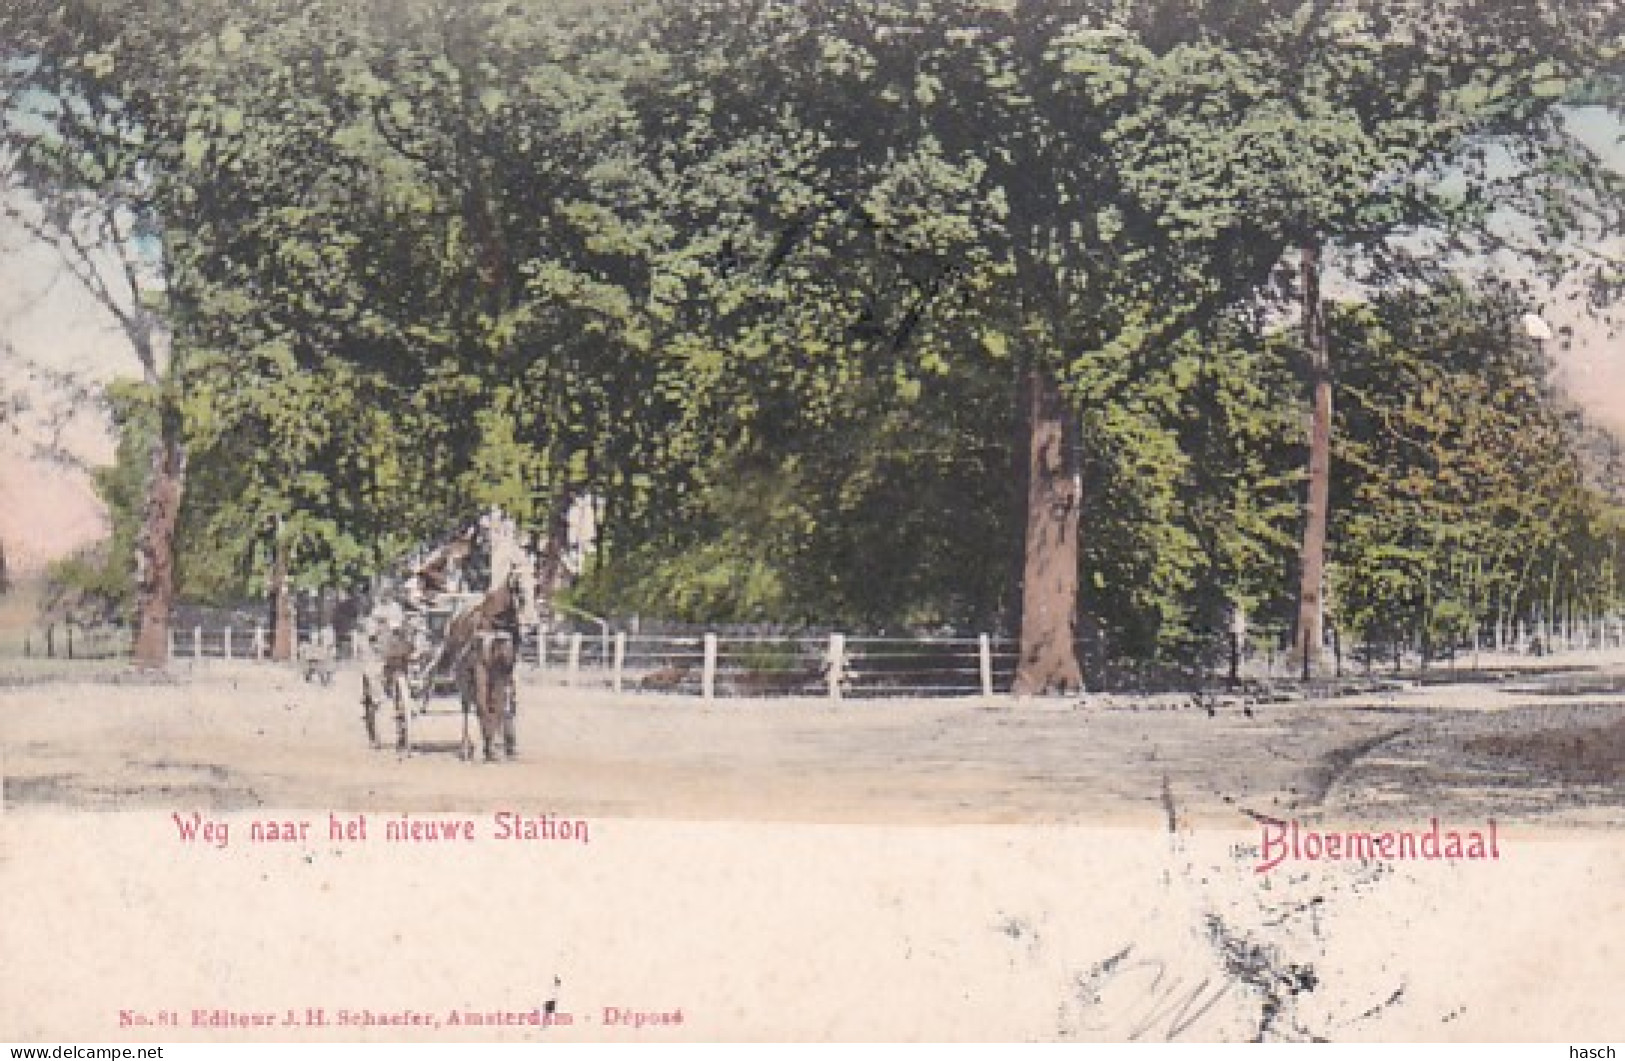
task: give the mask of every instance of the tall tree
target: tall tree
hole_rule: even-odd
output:
[[[1522,309],[1516,292],[1505,287],[1473,289],[1457,284],[1423,292],[1393,292],[1338,314],[1333,323],[1340,349],[1347,351],[1342,383],[1348,399],[1338,418],[1338,488],[1351,502],[1337,517],[1339,540],[1332,577],[1346,625],[1366,640],[1419,649],[1424,660],[1483,631],[1504,643],[1512,626],[1550,620],[1573,605],[1594,616],[1616,599],[1619,576],[1610,561],[1619,543],[1619,505],[1588,480],[1583,438],[1569,408],[1548,380],[1549,367],[1517,326]]]
[[[1312,241],[1302,247],[1301,280],[1303,294],[1302,319],[1312,393],[1309,428],[1307,482],[1295,632],[1295,651],[1300,658],[1303,679],[1311,678],[1323,645],[1325,561],[1331,485],[1331,438],[1333,427],[1333,394],[1325,307],[1321,294],[1320,247]]]
[[[1088,18],[1085,10],[943,2],[909,12],[842,5],[707,5],[673,13],[657,36],[683,45],[669,93],[699,97],[694,131],[657,138],[697,158],[673,160],[675,173],[732,172],[724,207],[712,209],[700,246],[712,251],[697,267],[712,278],[728,314],[703,321],[701,331],[730,343],[745,363],[778,356],[798,365],[815,400],[820,380],[858,374],[889,363],[900,373],[959,373],[980,358],[1008,359],[1022,400],[1027,508],[1018,691],[1047,692],[1080,688],[1075,632],[1081,480],[1075,407],[1085,389],[1105,401],[1134,364],[1254,283],[1274,256],[1230,253],[1225,259],[1244,280],[1198,285],[1203,262],[1186,248],[1172,247],[1154,218],[1135,211],[1106,145],[1115,124],[1138,110],[1139,101],[1090,92],[1087,73],[1125,69],[1111,33],[1077,42],[1071,55],[1066,32]],[[725,85],[715,75],[720,53],[745,63],[750,75]],[[808,346],[828,353],[814,362],[796,360]]]
[[[12,103],[1,117],[10,167],[5,196],[11,216],[35,237],[57,248],[65,268],[117,323],[142,380],[155,397],[159,429],[152,444],[143,517],[135,555],[139,602],[134,658],[140,666],[161,667],[167,659],[169,615],[175,592],[174,535],[180,516],[186,467],[182,405],[185,339],[174,327],[185,299],[184,218],[207,177],[206,132],[217,126],[206,87],[194,77],[202,67],[178,62],[200,38],[212,40],[219,12],[199,3],[183,14],[140,3],[29,3],[8,6],[0,21],[4,69]]]
[[[208,513],[202,533],[256,571],[255,581],[280,601],[293,589],[356,580],[476,509],[499,503],[534,529],[557,530],[574,494],[636,488],[630,469],[650,438],[645,364],[626,338],[632,315],[617,276],[623,254],[606,243],[588,171],[619,136],[615,62],[587,63],[594,26],[495,5],[268,2],[232,11],[178,57],[195,104],[178,157],[165,159],[196,194],[185,200],[185,411],[194,507]]]
[[[1307,674],[1320,650],[1333,376],[1320,289],[1327,252],[1337,252],[1341,269],[1379,287],[1443,265],[1454,242],[1506,228],[1506,211],[1493,218],[1485,203],[1517,204],[1527,217],[1550,218],[1550,203],[1567,204],[1557,213],[1577,225],[1580,204],[1607,212],[1611,179],[1568,131],[1556,106],[1570,86],[1604,74],[1619,59],[1606,42],[1618,37],[1619,13],[1590,5],[1484,4],[1466,0],[1429,9],[1355,4],[1245,5],[1201,35],[1161,52],[1155,62],[1174,74],[1158,83],[1169,129],[1120,141],[1148,209],[1167,215],[1197,217],[1234,240],[1282,239],[1302,250],[1299,302],[1311,406],[1296,643]],[[1562,227],[1536,220],[1522,226],[1524,249],[1551,257]],[[1527,159],[1544,158],[1543,180],[1503,161],[1507,147]],[[1416,254],[1417,235],[1430,232],[1432,256]],[[1191,147],[1181,154],[1166,150],[1176,137]],[[1577,179],[1554,183],[1556,173]]]
[[[977,350],[946,336],[984,333],[1021,363],[1028,492],[1019,692],[1074,690],[1081,679],[1073,649],[1078,539],[1077,410],[1116,400],[1124,383],[1192,329],[1260,293],[1289,247],[1390,250],[1390,238],[1452,220],[1437,190],[1486,135],[1550,133],[1551,83],[1596,69],[1600,23],[1586,5],[1499,4],[1495,21],[1470,1],[1421,11],[1260,1],[1217,15],[1205,8],[1169,4],[936,2],[904,10],[882,5],[714,2],[661,13],[657,39],[679,47],[654,142],[673,177],[726,173],[723,203],[711,205],[684,268],[724,275],[715,304],[730,308],[702,325],[710,342],[736,335],[746,362],[777,344],[788,358],[814,334],[821,349],[845,351],[823,363],[859,372],[866,359],[907,359],[920,350]],[[1330,365],[1314,354],[1315,445],[1303,565],[1304,616],[1316,615],[1325,514]],[[1503,60],[1528,44],[1542,59],[1525,72]],[[911,272],[905,284],[878,284],[888,265]],[[1319,318],[1319,297],[1303,294],[1306,318]],[[1319,644],[1310,619],[1301,641]],[[671,113],[690,116],[674,131]]]

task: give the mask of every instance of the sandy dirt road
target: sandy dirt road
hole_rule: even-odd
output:
[[[288,669],[243,664],[206,667],[159,682],[55,680],[0,688],[0,736],[7,807],[251,809],[255,806],[434,810],[513,809],[659,819],[927,824],[1160,822],[1170,813],[1219,825],[1246,825],[1246,813],[1358,822],[1432,814],[1554,824],[1625,826],[1625,669],[1599,668],[1489,685],[1399,689],[1375,695],[1257,705],[1250,717],[1231,704],[1210,715],[1183,698],[1099,697],[1085,700],[715,701],[653,695],[622,695],[545,686],[521,674],[518,759],[489,765],[460,762],[461,719],[449,698],[415,726],[420,748],[410,757],[368,747],[360,720],[358,672],[341,670],[331,686],[305,681]]]
[[[353,670],[324,688],[282,668],[216,665],[144,685],[107,671],[0,686],[5,805],[0,828],[0,1038],[30,1041],[459,1041],[1301,1039],[1618,1040],[1625,867],[1625,672],[1613,666],[1479,685],[1385,690],[1368,696],[1203,710],[1182,699],[704,702],[521,685],[519,758],[490,766],[459,761],[457,714],[426,719],[412,757],[367,746]],[[1329,828],[1502,825],[1496,861],[1298,861],[1261,875],[1256,814]],[[499,810],[587,821],[591,843],[500,840],[492,819]],[[405,820],[475,824],[478,840],[390,843],[379,827]],[[230,843],[184,838],[177,815],[229,826]],[[251,829],[268,822],[309,823],[298,841],[254,842]],[[363,843],[329,831],[365,815],[373,830]],[[572,1023],[536,1025],[546,1006]]]

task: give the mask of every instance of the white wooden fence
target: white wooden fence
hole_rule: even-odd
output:
[[[527,639],[520,652],[527,680],[573,688],[706,697],[819,697],[834,701],[880,697],[987,696],[1009,692],[1016,669],[1017,647],[1010,639],[985,634],[971,637],[868,637],[834,633],[815,636],[712,633],[641,634],[607,630],[563,633]],[[1625,618],[1609,617],[1569,623],[1509,624],[1422,659],[1415,647],[1349,646],[1341,653],[1328,652],[1322,668],[1353,676],[1369,670],[1482,668],[1533,663],[1539,657],[1625,650]],[[63,660],[103,660],[127,657],[131,648],[128,630],[58,626],[30,629],[0,645],[0,654]],[[172,627],[170,634],[171,659],[190,664],[269,661],[270,635],[266,625]],[[1240,654],[1238,676],[1250,680],[1293,680],[1300,671],[1280,632],[1261,627],[1251,631]],[[339,640],[331,629],[300,628],[297,643],[326,645],[337,663],[367,658],[369,648],[358,635]],[[1223,679],[1228,667],[1222,650],[1206,666],[1207,673],[1185,676],[1200,683]],[[1114,681],[1091,664],[1091,679]]]
[[[934,637],[858,637],[835,633],[816,637],[732,636],[709,633],[686,635],[638,635],[621,632],[597,634],[571,633],[553,635],[526,646],[523,658],[546,681],[571,687],[608,689],[612,691],[697,695],[708,699],[731,696],[774,697],[823,697],[832,701],[879,696],[920,696],[989,695],[1008,691],[1015,667],[1015,645],[990,635],[966,638]]]

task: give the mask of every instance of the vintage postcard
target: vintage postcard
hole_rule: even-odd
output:
[[[1251,0],[1222,6],[1179,0],[616,0],[16,0],[0,14],[0,1039],[27,1044],[814,1041],[1542,1041],[1605,1057],[1625,1035],[1625,399],[1625,10],[1596,0]]]

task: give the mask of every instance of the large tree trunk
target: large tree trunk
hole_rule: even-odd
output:
[[[275,662],[286,662],[294,658],[296,613],[289,583],[289,552],[282,520],[279,516],[276,522],[273,563],[270,582],[270,597],[272,632],[270,659]]]
[[[1309,444],[1307,496],[1300,564],[1300,588],[1295,650],[1300,659],[1304,678],[1311,676],[1319,662],[1322,647],[1324,618],[1323,597],[1325,557],[1329,507],[1332,400],[1328,335],[1320,291],[1320,253],[1318,243],[1306,242],[1302,248],[1303,307],[1305,342],[1308,351],[1313,392]]]
[[[1065,694],[1082,690],[1082,676],[1075,648],[1075,623],[1078,597],[1079,531],[1082,485],[1076,450],[1067,437],[1074,425],[1053,371],[1036,365],[1027,374],[1028,502],[1020,636],[1020,657],[1012,691],[1017,695]]]
[[[572,491],[566,490],[554,499],[548,513],[546,527],[539,545],[536,569],[536,583],[534,588],[538,617],[545,626],[550,626],[554,615],[553,602],[557,592],[565,586],[567,573],[565,558],[569,543],[570,517],[575,498]]]
[[[168,661],[170,618],[175,595],[174,538],[181,508],[186,458],[177,425],[166,416],[152,450],[150,474],[141,528],[137,544],[137,628],[132,659],[137,668],[162,669]]]
[[[1020,540],[1010,535],[1005,548],[1006,582],[1001,618],[1005,628],[1018,637],[1021,629],[1021,612],[1027,553],[1025,534],[1028,500],[1030,452],[1030,390],[1029,369],[1023,365],[1016,365],[1011,381],[1010,400],[1015,408],[1009,456],[1010,486],[1007,512],[1010,526],[1024,528],[1024,535]]]

